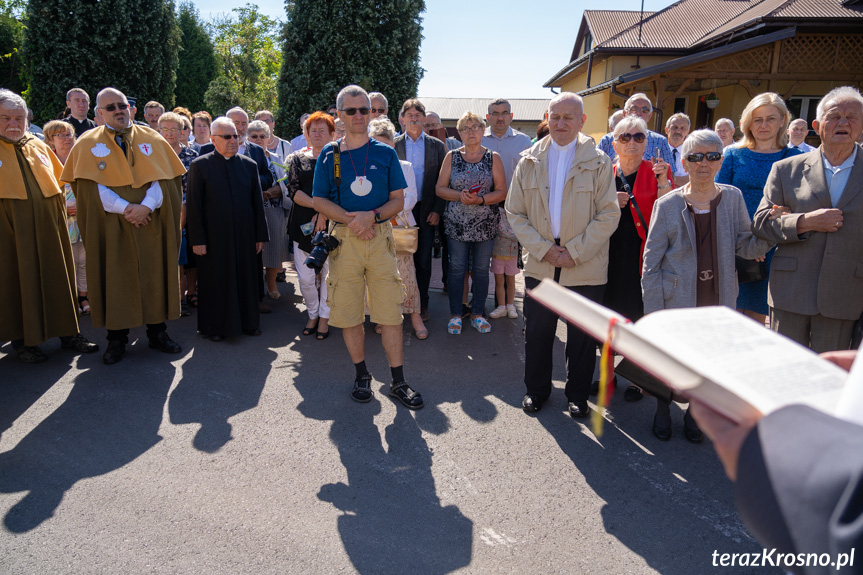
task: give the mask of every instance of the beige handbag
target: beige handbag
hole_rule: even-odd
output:
[[[418,247],[418,226],[409,226],[406,218],[400,213],[399,215],[404,222],[404,226],[400,226],[395,220],[392,230],[396,251],[398,253],[408,253],[412,254],[416,252]]]

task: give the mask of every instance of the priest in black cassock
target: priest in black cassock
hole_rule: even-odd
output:
[[[236,127],[230,119],[221,116],[212,122],[211,136],[216,150],[193,161],[189,168],[187,198],[187,233],[194,252],[197,256],[199,303],[198,308],[198,331],[215,342],[238,334],[261,335],[258,302],[258,276],[260,272],[257,256],[268,239],[261,189],[255,161],[237,154],[239,145]]]

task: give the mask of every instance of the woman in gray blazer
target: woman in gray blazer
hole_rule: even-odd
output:
[[[741,191],[733,186],[715,183],[714,179],[722,164],[723,143],[715,132],[705,129],[692,132],[682,146],[683,165],[690,177],[690,182],[658,199],[654,205],[643,258],[642,290],[645,315],[657,310],[712,305],[735,307],[738,291],[735,255],[750,259],[761,259],[773,244],[757,238],[751,233],[751,223]],[[671,438],[670,402],[658,401],[652,431],[661,441]],[[685,438],[694,443],[702,442],[703,435],[687,410],[684,419]]]

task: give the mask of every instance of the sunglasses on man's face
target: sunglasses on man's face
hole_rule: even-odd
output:
[[[386,112],[386,108],[370,108],[371,112],[374,113],[383,114]]]
[[[369,114],[371,108],[365,107],[356,108],[352,107],[350,108],[345,108],[340,110],[349,116],[354,116],[358,112],[364,116]]]
[[[223,139],[226,140],[234,139],[235,140],[239,139],[239,135],[235,134],[222,135],[220,134],[213,134],[214,137],[218,137]]]
[[[710,153],[694,153],[687,156],[686,160],[691,163],[699,163],[706,158],[710,162],[714,162],[719,161],[722,157],[722,153],[718,152],[712,152]]]
[[[646,139],[646,135],[642,133],[638,133],[634,134],[625,133],[618,136],[617,140],[622,143],[629,143],[633,138],[636,143],[643,143]]]
[[[115,104],[109,104],[101,108],[108,112],[113,112],[118,109],[121,110],[125,110],[129,108],[129,104],[125,103],[119,103]]]

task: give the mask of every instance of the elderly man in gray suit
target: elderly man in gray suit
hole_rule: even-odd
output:
[[[829,92],[818,105],[816,119],[811,123],[823,142],[817,150],[774,163],[764,190],[764,196],[754,217],[753,232],[760,237],[779,244],[771,266],[768,295],[771,329],[819,352],[849,348],[853,326],[863,311],[863,156],[857,141],[863,130],[863,96],[853,87],[840,87]],[[777,219],[769,219],[775,205],[791,210]]]
[[[439,224],[445,201],[436,195],[435,190],[442,162],[446,155],[447,149],[443,142],[424,133],[423,128],[426,112],[424,105],[417,99],[410,99],[404,102],[399,115],[404,122],[405,133],[395,139],[394,146],[399,159],[411,162],[416,179],[418,199],[412,213],[419,227],[417,251],[413,254],[420,297],[422,321],[428,321],[429,289],[432,270],[432,254],[435,226]]]

